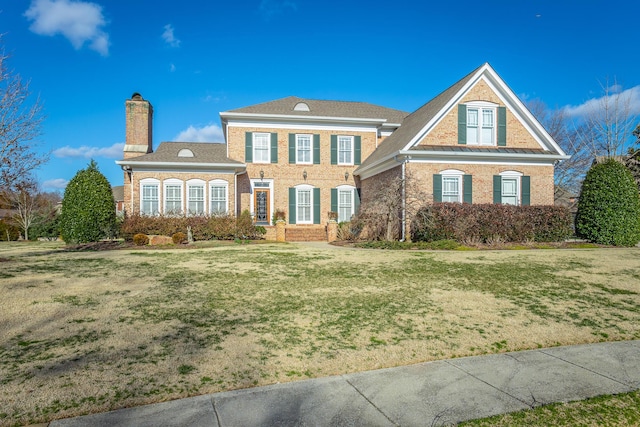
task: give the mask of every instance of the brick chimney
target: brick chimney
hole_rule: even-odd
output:
[[[126,132],[124,152],[124,159],[136,157],[153,151],[152,140],[152,128],[153,108],[149,101],[143,99],[139,93],[135,93],[125,102],[126,116]]]

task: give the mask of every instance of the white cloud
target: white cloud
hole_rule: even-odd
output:
[[[164,31],[162,35],[162,39],[169,45],[172,47],[179,47],[181,42],[180,40],[175,37],[174,33],[174,29],[172,25],[168,24],[164,26]]]
[[[571,105],[565,106],[563,109],[567,116],[577,118],[584,117],[601,110],[602,106],[607,104],[612,105],[616,98],[620,102],[629,102],[629,115],[640,115],[640,86],[636,86],[622,91],[620,85],[616,85],[609,87],[609,95],[590,99],[583,103],[575,106]]]
[[[174,64],[172,63],[171,62],[169,69],[169,71],[173,73],[174,71],[175,73],[176,68]]]
[[[212,124],[201,128],[197,128],[192,125],[178,134],[174,139],[174,141],[189,142],[224,142],[224,136],[221,127],[215,124]]]
[[[57,190],[66,188],[67,185],[69,181],[65,179],[61,178],[56,178],[58,179],[53,179],[45,181],[42,184],[43,188],[48,189],[52,189]]]
[[[33,0],[29,8],[24,15],[28,20],[33,21],[29,28],[33,32],[40,35],[51,36],[61,34],[69,40],[77,51],[88,41],[89,48],[104,56],[108,56],[109,42],[109,35],[102,29],[106,24],[100,5],[88,2],[69,0]]]
[[[116,143],[109,147],[99,147],[81,146],[76,148],[74,147],[67,146],[54,150],[53,153],[56,157],[63,158],[71,157],[74,158],[85,158],[87,159],[99,157],[117,159],[123,156],[124,143]]]

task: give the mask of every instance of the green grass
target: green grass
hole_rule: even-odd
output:
[[[557,403],[543,406],[528,410],[471,421],[457,424],[462,427],[503,426],[516,427],[545,426],[588,426],[592,425],[605,426],[640,426],[640,391],[623,394],[598,397],[579,402]]]

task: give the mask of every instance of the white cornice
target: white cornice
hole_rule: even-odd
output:
[[[200,170],[204,169],[211,170],[224,170],[232,172],[243,172],[246,168],[246,164],[213,163],[174,162],[140,161],[118,160],[115,163],[121,166],[128,166],[135,170],[138,169],[154,169],[159,170],[163,169],[182,170],[187,171],[191,169],[196,169]]]
[[[284,114],[266,114],[248,113],[226,112],[221,112],[220,116],[223,120],[234,119],[242,119],[260,122],[267,121],[279,120],[297,122],[330,122],[349,123],[370,124],[381,125],[387,122],[387,119],[375,118],[363,118],[341,117],[317,116],[286,115]]]

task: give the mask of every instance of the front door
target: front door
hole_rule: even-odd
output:
[[[254,188],[254,195],[255,219],[256,224],[268,225],[270,222],[270,190],[263,188]]]

